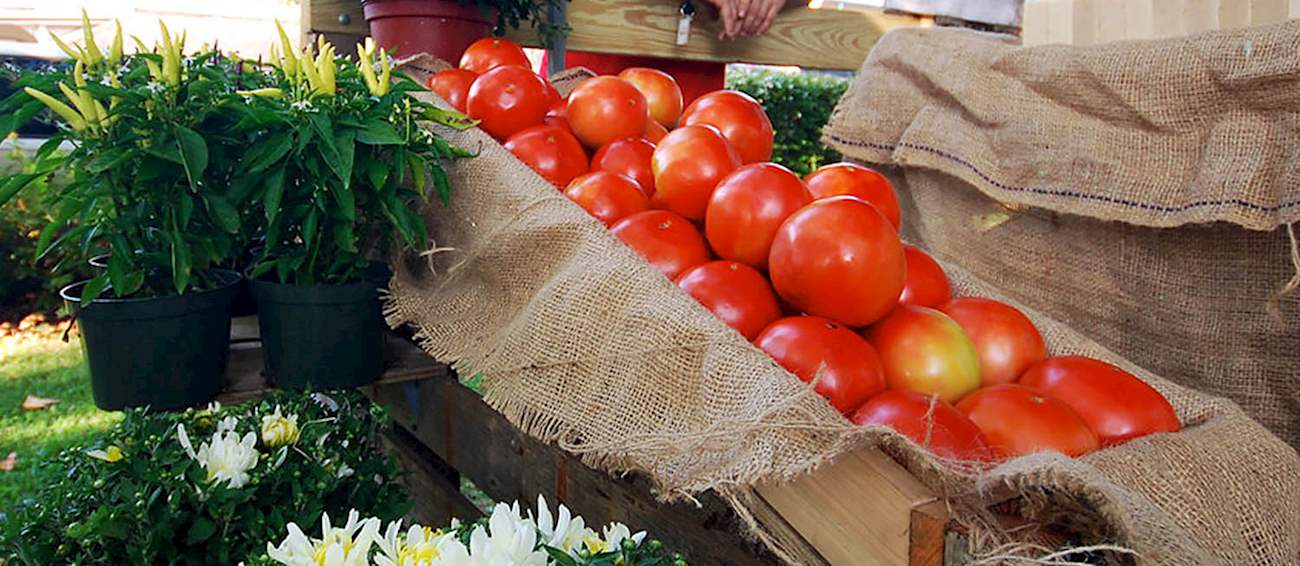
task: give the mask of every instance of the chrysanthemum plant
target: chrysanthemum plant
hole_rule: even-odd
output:
[[[48,465],[62,468],[59,482],[46,487],[17,509],[6,509],[7,520],[0,520],[0,559],[9,558],[13,564],[235,564],[264,555],[267,540],[283,538],[287,523],[318,524],[324,512],[341,516],[351,508],[392,521],[409,509],[405,495],[396,481],[396,464],[375,447],[376,433],[388,423],[383,410],[356,393],[283,394],[255,404],[171,413],[128,412],[122,422],[92,446],[67,451]]]
[[[296,52],[281,29],[281,44],[262,88],[241,92],[247,103],[234,108],[243,131],[255,132],[239,166],[235,192],[257,196],[264,241],[248,273],[252,279],[272,275],[282,283],[301,285],[350,283],[362,278],[375,254],[398,249],[423,251],[428,239],[425,224],[417,209],[433,191],[445,202],[451,189],[442,163],[473,154],[453,146],[418,123],[425,120],[461,128],[473,125],[467,119],[409,95],[425,89],[410,78],[392,73],[390,57],[369,40],[358,46],[358,62],[336,56],[334,47],[324,41]]]

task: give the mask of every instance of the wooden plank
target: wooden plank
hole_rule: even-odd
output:
[[[573,50],[694,60],[799,66],[813,68],[857,70],[878,38],[891,29],[919,24],[919,17],[887,13],[877,10],[857,11],[815,10],[804,7],[788,8],[777,18],[769,32],[759,37],[730,41],[717,40],[722,23],[702,13],[696,16],[687,45],[675,45],[679,3],[650,0],[572,0],[567,6],[567,20],[572,29],[567,40],[567,49]],[[369,32],[359,2],[352,0],[311,0],[303,26],[310,31],[364,35]],[[526,25],[506,35],[523,45],[540,47],[537,36],[531,26]]]
[[[495,500],[519,501],[523,507],[535,506],[539,493],[552,504],[563,502],[597,528],[610,521],[623,521],[633,529],[647,529],[668,547],[686,554],[689,562],[697,564],[779,564],[774,557],[740,535],[743,529],[731,509],[716,495],[707,492],[698,498],[699,506],[689,502],[661,503],[654,498],[650,481],[640,477],[615,477],[583,465],[579,459],[524,434],[488,405],[478,395],[447,376],[399,385],[383,385],[362,389],[389,410],[395,421],[409,428],[418,440]]]
[[[945,538],[950,517],[946,503],[937,499],[913,508],[910,515],[909,534],[909,566],[944,566],[946,551]]]
[[[408,431],[399,425],[391,431],[380,436],[380,446],[386,452],[393,455],[406,473],[401,475],[401,483],[415,504],[407,516],[408,520],[433,528],[445,527],[454,517],[464,521],[472,521],[481,514],[479,509],[461,493],[458,474],[425,447]]]
[[[932,493],[890,458],[875,448],[863,448],[845,454],[814,472],[784,483],[759,484],[756,491],[770,504],[821,553],[829,563],[837,565],[864,564],[907,564],[912,553],[910,533],[913,509],[936,500]],[[935,546],[916,551],[924,556],[942,552],[942,541],[922,538],[921,542]]]

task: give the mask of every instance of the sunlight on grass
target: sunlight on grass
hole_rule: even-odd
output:
[[[6,337],[5,343],[0,346],[0,458],[13,451],[18,455],[17,465],[12,472],[0,472],[0,509],[5,509],[49,483],[44,474],[59,473],[55,470],[43,470],[36,464],[53,459],[63,449],[84,444],[94,434],[106,430],[121,418],[120,413],[100,411],[93,405],[87,372],[82,362],[80,343],[75,339],[65,344],[57,334],[42,336]],[[23,411],[20,406],[27,395],[59,399],[60,403],[39,411]]]

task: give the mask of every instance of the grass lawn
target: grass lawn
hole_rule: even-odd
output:
[[[62,342],[59,332],[0,336],[0,461],[11,452],[17,453],[16,467],[10,472],[0,471],[0,512],[12,508],[17,503],[37,492],[50,482],[45,474],[58,474],[58,469],[43,470],[35,464],[52,459],[62,450],[83,444],[92,434],[106,430],[120,419],[121,413],[99,411],[94,405],[79,343],[74,337],[69,343]],[[28,394],[40,397],[60,399],[60,403],[43,410],[25,411],[20,406]]]

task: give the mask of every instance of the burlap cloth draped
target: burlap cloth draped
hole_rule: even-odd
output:
[[[397,262],[387,311],[391,324],[415,324],[421,344],[436,358],[452,361],[462,375],[482,371],[485,400],[529,434],[582,456],[587,464],[607,470],[644,472],[669,499],[715,488],[743,508],[749,484],[807,472],[843,451],[865,444],[881,445],[930,486],[958,501],[976,501],[998,487],[1026,496],[1028,516],[1064,524],[1080,533],[1081,541],[1113,543],[1136,550],[1142,562],[1167,564],[1294,564],[1300,549],[1300,464],[1295,451],[1245,415],[1233,402],[1191,390],[1140,368],[1074,330],[1004,294],[953,262],[944,263],[958,293],[991,296],[1019,305],[1039,325],[1054,353],[1082,353],[1117,363],[1153,384],[1172,401],[1187,429],[1181,433],[1155,435],[1076,459],[1047,454],[1017,459],[984,474],[931,458],[928,453],[886,429],[855,429],[811,390],[706,311],[574,204],[480,131],[440,132],[462,146],[482,150],[478,158],[460,161],[449,172],[456,190],[450,206],[433,205],[428,212],[435,250]],[[792,563],[819,563],[768,538],[767,542]],[[974,525],[979,519],[971,505],[957,505],[958,520]],[[997,533],[977,553],[997,543],[1032,535]],[[1206,348],[1189,345],[1188,357],[1200,356]]]

